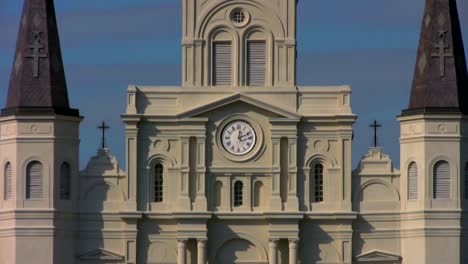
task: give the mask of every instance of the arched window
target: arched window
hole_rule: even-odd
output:
[[[418,198],[418,170],[417,165],[415,162],[411,162],[408,168],[408,200],[417,200]]]
[[[157,203],[162,202],[163,202],[163,178],[164,168],[162,164],[159,163],[155,166],[154,171],[154,196],[153,201]]]
[[[265,86],[266,76],[266,47],[265,34],[261,32],[254,32],[249,35],[247,42],[247,60],[246,64],[247,74],[247,85],[252,86]]]
[[[233,199],[234,207],[239,207],[243,205],[243,183],[240,181],[236,181],[234,185],[234,195]]]
[[[450,175],[450,166],[448,162],[444,161],[438,161],[434,167],[434,182],[433,180],[434,185],[433,196],[434,194],[434,199],[449,199],[450,197],[451,184]]]
[[[467,162],[465,167],[464,174],[464,189],[465,193],[464,195],[465,199],[468,199],[468,164]]]
[[[257,181],[254,186],[254,207],[261,207],[262,205],[263,200],[262,197],[264,195],[263,192],[263,184],[261,181]]]
[[[71,198],[71,171],[70,166],[68,163],[64,163],[61,165],[60,172],[60,199],[65,200],[70,200]]]
[[[5,200],[9,200],[12,199],[12,166],[10,162],[7,162],[5,166],[4,173],[4,198]]]
[[[36,161],[32,161],[34,162],[29,163],[26,170],[26,199],[41,199],[43,196],[43,166],[40,162]]]
[[[312,174],[313,184],[311,191],[313,192],[313,196],[311,200],[316,203],[325,201],[324,200],[324,194],[323,175],[324,169],[322,164],[316,164],[313,168]]]

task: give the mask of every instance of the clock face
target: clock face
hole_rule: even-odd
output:
[[[244,155],[250,152],[254,148],[256,141],[256,135],[254,130],[250,124],[244,121],[238,120],[230,123],[225,127],[221,135],[222,139],[221,140],[224,148],[231,154],[239,156]]]

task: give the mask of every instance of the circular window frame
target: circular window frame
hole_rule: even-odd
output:
[[[237,162],[245,162],[253,159],[257,157],[265,149],[264,138],[264,134],[262,129],[259,123],[253,119],[247,116],[243,115],[235,115],[227,118],[221,121],[216,131],[216,144],[218,149],[224,157],[232,161]],[[222,141],[222,134],[226,127],[230,124],[236,121],[241,121],[249,123],[253,129],[256,136],[256,142],[254,147],[247,154],[241,155],[235,155],[227,151],[224,147]]]
[[[229,16],[229,19],[234,26],[239,27],[243,27],[247,25],[250,21],[250,13],[246,10],[244,8],[238,7],[232,9]],[[236,14],[240,12],[244,15],[244,18],[242,22],[240,22],[236,21]]]

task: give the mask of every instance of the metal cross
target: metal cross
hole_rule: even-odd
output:
[[[34,52],[31,54],[26,56],[26,58],[31,59],[33,59],[32,64],[33,62],[33,76],[36,78],[40,77],[39,76],[39,67],[40,59],[43,58],[47,58],[48,54],[44,53],[40,53],[41,49],[45,49],[43,43],[41,39],[41,32],[37,31],[33,31],[34,36],[34,40],[33,44],[28,47]]]
[[[439,30],[439,35],[440,39],[438,44],[435,44],[435,48],[440,50],[438,51],[440,52],[431,54],[432,58],[439,58],[440,60],[440,77],[444,77],[445,75],[445,64],[446,58],[453,58],[453,55],[450,53],[446,53],[446,49],[450,48],[450,47],[446,42],[445,35],[446,37],[446,31],[441,30],[440,32]]]
[[[378,120],[374,120],[374,123],[369,126],[374,129],[374,147],[377,147],[377,129],[383,126],[376,121]]]
[[[106,148],[105,139],[106,139],[105,136],[105,131],[108,129],[110,129],[110,127],[106,125],[107,124],[103,121],[101,126],[100,126],[97,128],[102,130],[102,149]]]

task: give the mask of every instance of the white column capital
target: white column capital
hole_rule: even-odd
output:
[[[297,264],[298,262],[298,245],[299,239],[295,238],[291,238],[293,239],[289,239],[289,264]]]
[[[278,264],[278,245],[279,239],[270,239],[269,242],[269,264]]]
[[[207,240],[205,239],[198,239],[197,242],[197,264],[206,264],[206,248]]]
[[[177,264],[186,264],[187,256],[186,258],[187,251],[186,253],[187,240],[185,239],[179,239],[178,242],[178,260]]]

